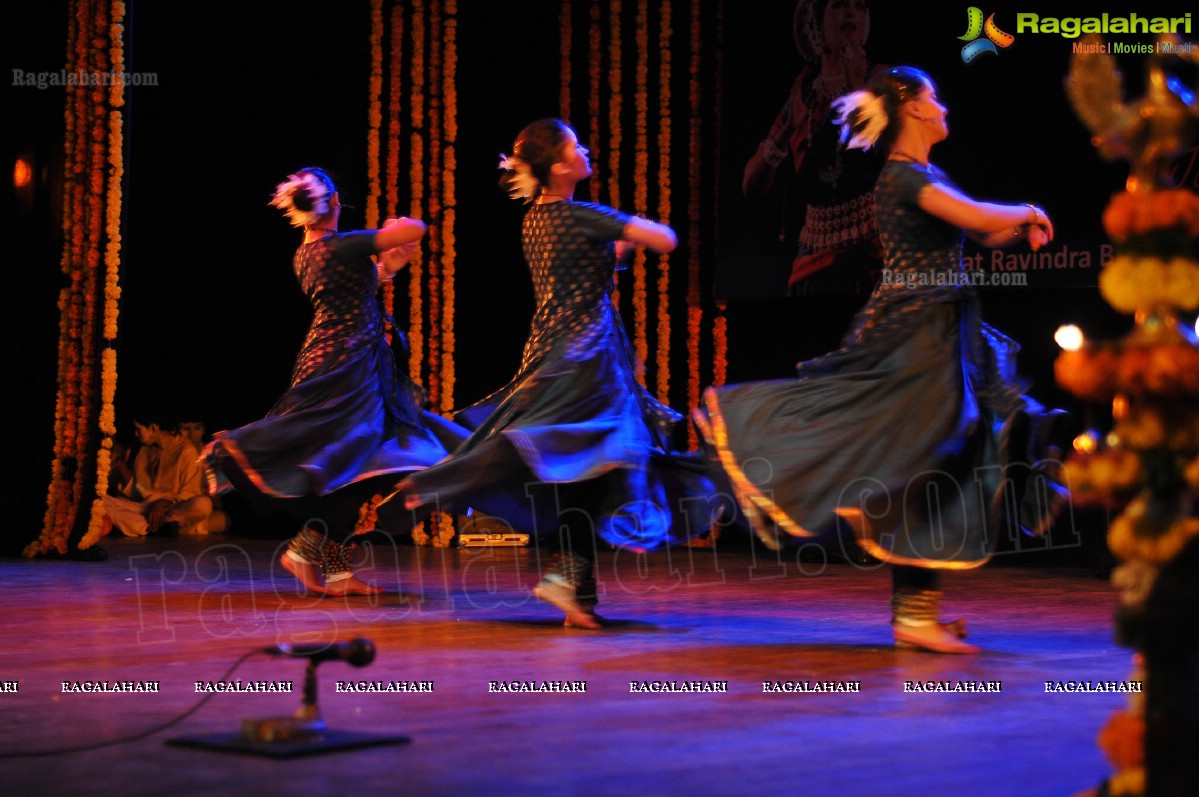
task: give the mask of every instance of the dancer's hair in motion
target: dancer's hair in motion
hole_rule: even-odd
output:
[[[333,181],[323,169],[316,167],[305,167],[288,176],[287,181],[278,185],[270,204],[283,210],[293,227],[312,227],[329,211],[332,198],[337,191]]]
[[[916,67],[902,66],[881,71],[866,89],[855,91],[836,99],[832,104],[836,114],[835,121],[841,128],[841,140],[850,148],[868,150],[877,146],[886,151],[892,146],[898,134],[900,125],[899,109],[902,104],[918,95],[924,87],[932,85],[932,80],[926,73]]]
[[[554,118],[547,118],[531,123],[520,132],[513,146],[513,155],[501,155],[500,168],[506,172],[499,182],[512,198],[531,203],[549,181],[551,167],[558,161],[561,148],[566,141],[569,128],[562,120]]]

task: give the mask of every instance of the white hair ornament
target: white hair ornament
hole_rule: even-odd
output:
[[[867,90],[857,90],[832,101],[832,107],[836,112],[835,123],[841,127],[840,141],[851,149],[869,150],[876,144],[886,128],[889,120],[884,103],[883,98]],[[861,126],[859,132],[854,133],[855,122]]]
[[[328,212],[330,196],[326,184],[317,176],[309,171],[289,175],[288,181],[278,185],[274,196],[269,204],[283,210],[291,225],[295,227],[308,227],[316,225],[323,216]],[[295,194],[302,189],[312,207],[308,210],[302,210],[295,205]]]
[[[501,154],[499,168],[510,173],[507,189],[510,197],[514,199],[523,199],[526,203],[532,201],[536,196],[540,183],[533,174],[531,168],[528,163],[518,157]]]

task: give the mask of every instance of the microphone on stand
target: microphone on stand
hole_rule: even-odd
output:
[[[281,644],[263,648],[263,652],[272,655],[277,655],[308,659],[313,664],[328,661],[344,661],[356,667],[362,667],[374,661],[376,650],[374,644],[366,638],[356,638],[348,642],[330,643]]]

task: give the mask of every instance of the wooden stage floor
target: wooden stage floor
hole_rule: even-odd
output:
[[[4,763],[0,793],[28,795],[402,794],[407,795],[1068,795],[1093,787],[1110,772],[1094,741],[1099,728],[1127,695],[1045,693],[1046,681],[1127,679],[1131,655],[1112,641],[1113,590],[1092,570],[1022,565],[1017,555],[982,570],[946,576],[946,616],[966,618],[983,654],[964,658],[895,650],[889,642],[887,570],[786,559],[783,566],[746,546],[733,550],[680,549],[643,556],[602,554],[600,613],[613,621],[602,633],[563,629],[555,611],[528,596],[538,567],[530,549],[436,549],[377,545],[364,576],[397,591],[381,598],[320,599],[296,594],[296,582],[275,563],[281,542],[238,538],[109,539],[107,562],[4,561],[6,643],[0,653],[0,681],[20,683],[0,696]],[[299,704],[303,661],[258,653],[227,674],[242,655],[277,643],[369,637],[379,651],[374,663],[360,669],[336,660],[319,666],[319,702],[326,722],[335,730],[409,736],[411,743],[281,760],[168,745],[180,737],[237,733],[242,720],[289,715]],[[180,716],[203,699],[196,681],[293,682],[294,692],[219,692],[176,725],[135,740],[83,751],[13,758],[12,754],[94,746],[143,733]],[[860,682],[859,693],[763,693],[764,681]],[[905,681],[1001,682],[1000,693],[905,693]],[[337,681],[432,682],[432,692],[337,692]],[[585,681],[586,692],[491,692],[491,682]],[[158,693],[87,693],[63,690],[83,682],[158,682]],[[631,682],[727,683],[727,692],[631,692]]]

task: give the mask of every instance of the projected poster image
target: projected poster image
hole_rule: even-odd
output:
[[[881,154],[841,147],[831,102],[838,97],[866,85],[880,66],[870,55],[871,18],[867,0],[794,0],[757,4],[749,11],[729,14],[729,41],[738,43],[728,48],[725,87],[720,246],[715,290],[718,297],[767,296],[868,296],[881,268],[881,253],[873,213],[872,190],[883,161]]]

